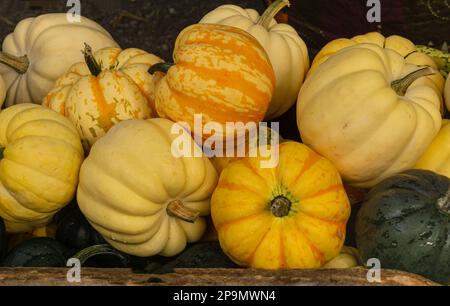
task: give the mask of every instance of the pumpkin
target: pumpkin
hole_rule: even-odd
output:
[[[448,234],[450,230],[449,226],[450,206],[450,180],[446,177],[424,170],[409,170],[385,180],[379,184],[370,192],[366,201],[358,214],[356,226],[357,246],[365,262],[372,258],[380,259],[382,269],[397,269],[421,275],[435,281],[450,284],[450,242]]]
[[[70,256],[66,248],[55,240],[48,238],[34,238],[20,244],[10,251],[2,263],[2,266],[7,267],[40,267],[44,268],[53,267],[66,267],[67,260]]]
[[[161,64],[153,66],[150,73],[160,72],[168,72],[156,85],[155,103],[158,116],[177,122],[185,122],[194,132],[195,114],[202,114],[202,121],[204,127],[209,121],[222,125],[223,131],[217,131],[216,136],[227,136],[234,137],[234,133],[225,133],[227,122],[258,123],[263,120],[273,95],[275,84],[275,75],[268,56],[262,47],[254,37],[240,29],[222,25],[202,24],[191,26],[182,31],[177,39],[174,52],[174,58],[175,64]],[[200,137],[207,138],[212,135],[204,132]]]
[[[6,105],[10,106],[19,103],[30,102],[41,104],[43,98],[53,87],[56,80],[62,75],[74,64],[83,59],[80,50],[85,42],[89,44],[96,50],[106,47],[118,47],[116,43],[105,29],[95,22],[83,16],[79,22],[69,22],[65,13],[44,14],[34,18],[27,18],[18,23],[13,33],[9,34],[3,42],[3,50],[0,54],[0,75],[3,75],[8,91]]]
[[[42,104],[67,116],[77,127],[86,150],[87,150],[115,124],[121,121],[132,119],[147,119],[153,116],[153,102],[152,97],[156,80],[147,72],[152,65],[163,61],[157,57],[142,50],[134,49],[105,48],[98,51],[93,56],[91,46],[85,45],[85,62],[81,62],[72,66],[67,73],[56,82],[56,86],[45,98]]]
[[[211,205],[213,221],[219,235],[219,240],[223,250],[232,260],[241,266],[259,269],[306,269],[319,268],[338,255],[343,247],[346,233],[346,224],[350,216],[350,205],[339,174],[333,165],[304,145],[294,142],[287,142],[279,145],[279,165],[275,168],[261,168],[262,157],[246,158],[233,162],[222,172],[218,186],[213,195]]]
[[[405,170],[413,168],[439,131],[442,121],[440,110],[443,101],[440,82],[433,82],[443,78],[435,69],[420,67],[424,64],[434,65],[433,61],[424,54],[416,52],[405,58],[406,54],[415,48],[411,42],[399,37],[392,37],[385,39],[379,34],[369,34],[353,40],[370,43],[357,43],[352,40],[342,40],[341,45],[351,45],[329,56],[335,48],[341,47],[338,42],[329,44],[318,56],[318,62],[328,57],[322,64],[318,65],[306,81],[299,95],[297,115],[298,125],[303,141],[317,152],[331,161],[338,169],[346,182],[355,187],[370,188],[385,178]]]
[[[356,267],[360,266],[361,261],[359,257],[360,257],[358,250],[355,249],[350,247],[344,247],[339,255],[323,266],[323,269],[347,269]]]
[[[59,212],[55,218],[57,227],[55,236],[57,241],[69,248],[79,251],[95,245],[100,245],[105,243],[103,237],[96,231],[95,231],[81,212],[76,203],[69,205]]]
[[[427,150],[417,163],[415,169],[429,170],[442,175],[446,176],[450,178],[450,120],[443,120],[443,124],[441,130]]]
[[[19,233],[28,232],[36,228],[44,226],[50,222],[55,213],[61,209],[73,199],[78,181],[79,170],[84,157],[80,139],[75,128],[67,118],[47,108],[32,104],[20,104],[8,108],[0,113],[0,148],[1,153],[0,168],[0,215],[5,221],[8,232],[13,233]]]
[[[150,120],[131,120],[123,122],[113,127],[107,135],[96,143],[81,169],[77,198],[80,209],[95,229],[115,248],[122,252],[140,257],[147,257],[159,254],[168,257],[174,256],[182,252],[188,243],[200,241],[206,229],[206,221],[200,217],[210,215],[210,197],[217,183],[217,172],[187,131],[182,126],[165,119],[152,119]],[[193,157],[177,157],[179,152],[174,143],[180,139],[191,146]],[[179,136],[172,133],[172,129],[181,131]]]
[[[276,0],[261,17],[254,9],[244,9],[235,5],[224,5],[217,8],[206,15],[199,23],[221,24],[236,27],[246,31],[255,37],[264,48],[268,55],[275,71],[276,81],[276,90],[265,118],[269,120],[279,117],[289,110],[295,103],[303,81],[309,68],[309,58],[307,46],[294,28],[287,24],[278,24],[274,18],[278,12],[286,6],[290,5],[288,0]]]

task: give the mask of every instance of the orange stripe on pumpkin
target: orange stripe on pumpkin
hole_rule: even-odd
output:
[[[115,106],[116,105],[112,103],[110,104],[106,101],[97,77],[92,76],[88,78],[94,98],[94,102],[96,103],[99,113],[98,122],[99,126],[108,131],[114,124],[111,119],[117,116]]]

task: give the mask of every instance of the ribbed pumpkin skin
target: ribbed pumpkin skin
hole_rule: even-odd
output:
[[[222,172],[218,186],[212,197],[212,216],[223,250],[230,258],[241,266],[265,269],[319,268],[339,254],[345,241],[346,224],[350,215],[350,205],[339,174],[332,164],[302,144],[291,142],[280,144],[280,161],[278,167],[271,169],[260,169],[261,158],[246,158],[233,162]],[[289,214],[284,217],[276,217],[271,210],[272,201],[279,196],[286,197],[292,204]]]
[[[442,76],[438,73],[430,77],[420,77],[407,88],[405,93],[394,90],[391,83],[404,78],[412,73],[423,69],[422,65],[436,66],[432,59],[425,54],[414,52],[405,58],[405,53],[415,49],[411,42],[402,38],[385,38],[380,34],[372,34],[358,38],[362,41],[368,40],[372,43],[357,43],[351,40],[344,40],[329,44],[325,49],[330,49],[321,58],[329,58],[315,68],[307,79],[300,92],[297,109],[297,122],[304,143],[329,160],[336,166],[345,181],[355,187],[370,188],[386,178],[414,167],[440,130],[442,122],[441,110],[443,105],[442,92]],[[380,39],[377,44],[371,42],[376,38]],[[392,48],[383,48],[383,43]],[[348,43],[351,47],[343,48]]]
[[[17,57],[27,56],[30,63],[26,74],[20,74],[11,68],[0,64],[0,73],[4,78],[8,91],[6,106],[22,103],[31,103],[41,104],[43,98],[53,87],[56,80],[74,64],[82,60],[83,56],[80,51],[86,42],[95,50],[107,47],[119,47],[108,32],[96,22],[85,17],[81,17],[81,22],[69,22],[66,13],[52,13],[24,19],[18,23],[13,32],[3,40],[2,51]]]
[[[26,232],[49,223],[53,215],[73,199],[78,181],[78,174],[84,155],[80,139],[75,128],[68,119],[49,109],[41,106],[28,104],[19,104],[6,109],[0,113],[0,146],[4,148],[3,157],[0,163],[0,216],[4,219],[8,232],[17,233]]]
[[[275,75],[269,59],[261,45],[249,34],[237,28],[226,26],[206,24],[208,25],[194,25],[187,28],[178,36],[174,52],[175,65],[170,68],[166,76],[158,83],[155,98],[157,111],[160,116],[176,122],[185,122],[194,128],[194,114],[203,114],[203,124],[213,121],[225,125],[226,122],[259,122],[263,120],[273,95],[275,86]]]
[[[166,119],[159,118],[148,120],[130,120],[122,122],[112,128],[109,133],[95,144],[81,169],[77,198],[80,209],[95,229],[115,248],[128,254],[147,258],[155,255],[174,256],[183,251],[187,244],[200,240],[206,229],[206,221],[201,217],[190,223],[170,215],[167,211],[170,201],[179,200],[189,209],[203,216],[210,215],[210,198],[218,180],[216,171],[207,157],[177,158],[172,154],[172,144],[178,136],[171,133],[174,123]],[[184,130],[183,139],[193,144],[192,136]],[[201,156],[201,149],[196,146],[194,151]]]
[[[416,169],[429,170],[442,175],[446,176],[450,178],[450,120],[443,120],[443,124],[441,130],[430,146],[425,154],[421,158],[416,165]]]
[[[44,99],[43,104],[65,115],[76,125],[83,140],[87,147],[91,146],[109,130],[113,125],[125,120],[134,119],[147,119],[153,117],[154,102],[153,100],[156,78],[149,74],[148,69],[153,65],[163,61],[159,58],[140,49],[130,49],[122,50],[118,48],[107,48],[97,51],[94,56],[97,62],[102,65],[102,72],[97,76],[93,76],[84,62],[76,64],[70,68],[68,72],[57,81],[55,87]]]
[[[442,283],[450,284],[450,206],[445,213],[438,208],[439,203],[448,204],[450,183],[449,179],[429,171],[419,170],[410,170],[383,181],[372,190],[357,217],[356,230],[358,247],[365,262],[372,257],[380,260],[382,269],[396,269],[418,274]]]

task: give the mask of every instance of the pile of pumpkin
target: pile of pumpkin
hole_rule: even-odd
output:
[[[289,1],[277,0],[261,17],[256,11],[231,5],[221,6],[204,17],[199,23],[183,30],[177,38],[172,64],[140,49],[122,50],[101,26],[86,18],[69,25],[65,14],[51,14],[23,20],[4,41],[0,59],[0,98],[6,106],[0,114],[0,213],[10,237],[52,236],[55,215],[76,197],[76,203],[64,214],[66,219],[75,218],[78,206],[96,234],[81,233],[88,241],[104,241],[120,252],[138,257],[177,256],[190,244],[200,241],[205,234],[210,213],[223,252],[239,266],[266,269],[312,269],[324,267],[352,267],[371,258],[379,258],[383,268],[394,268],[416,273],[444,283],[450,282],[450,178],[450,126],[443,118],[446,103],[450,108],[450,82],[445,80],[449,65],[449,54],[417,46],[405,38],[374,33],[332,41],[322,49],[310,66],[307,47],[294,29],[286,24],[278,24],[273,18]],[[185,130],[178,136],[171,132],[183,121],[193,128],[195,114],[202,113],[204,123],[257,122],[278,118],[297,103],[297,122],[304,144],[286,140],[278,144],[279,162],[275,169],[261,168],[262,157],[234,158],[174,157],[172,145],[177,136],[193,143],[193,136]],[[351,207],[343,182],[351,186],[370,190],[357,216],[356,235],[359,252],[344,246]],[[53,254],[61,251],[47,240],[45,247],[29,240],[18,244],[6,257],[5,266],[20,258],[28,260],[35,249]],[[68,244],[77,242],[77,228],[57,229]],[[201,146],[195,144],[192,149],[202,155]]]

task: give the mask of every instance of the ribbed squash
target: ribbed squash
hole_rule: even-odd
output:
[[[177,39],[174,52],[174,65],[156,65],[151,71],[166,71],[167,75],[157,84],[155,102],[158,115],[176,122],[186,122],[194,131],[194,115],[203,114],[203,124],[210,122],[216,122],[222,125],[224,130],[226,122],[259,122],[263,120],[267,111],[275,89],[275,75],[270,61],[265,51],[254,37],[240,29],[227,26],[208,24],[190,26],[181,32]],[[205,133],[203,139],[211,136]]]
[[[84,145],[87,150],[115,124],[125,120],[134,119],[146,119],[154,116],[154,104],[153,99],[155,83],[157,76],[153,77],[147,71],[153,65],[163,60],[142,50],[134,49],[105,48],[98,51],[93,56],[90,46],[85,46],[85,62],[76,64],[70,68],[68,72],[57,81],[55,87],[43,100],[43,104],[68,117],[78,129]]]
[[[29,104],[19,104],[6,109],[0,113],[0,145],[2,154],[0,164],[0,215],[5,221],[8,232],[18,233],[27,232],[50,223],[52,216],[73,199],[78,181],[79,170],[84,157],[81,142],[76,129],[67,118],[45,107]]]
[[[346,182],[357,187],[369,188],[386,178],[402,171],[413,168],[424,153],[441,128],[443,104],[442,92],[443,86],[443,76],[436,70],[422,65],[436,66],[433,60],[425,54],[415,51],[416,47],[408,40],[397,36],[385,38],[380,34],[372,33],[349,40],[338,40],[327,45],[319,54],[310,74],[301,90],[298,101],[297,121],[303,142],[331,161],[336,166]]]
[[[277,168],[261,169],[262,158],[246,158],[233,162],[222,172],[218,186],[212,197],[212,218],[219,235],[219,240],[224,251],[233,261],[242,266],[265,269],[274,269],[319,268],[340,254],[345,239],[346,225],[350,215],[350,205],[339,174],[332,164],[302,144],[287,141],[279,146],[280,159]]]

